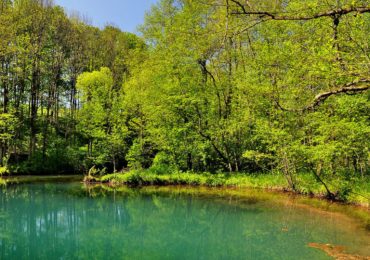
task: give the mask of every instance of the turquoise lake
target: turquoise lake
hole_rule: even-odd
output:
[[[302,204],[287,196],[272,194],[267,195],[252,191],[241,197],[234,194],[210,189],[182,188],[173,187],[163,189],[154,187],[145,189],[123,188],[120,191],[101,187],[87,187],[80,183],[41,183],[37,184],[22,184],[0,188],[0,259],[311,259],[332,259],[322,250],[309,247],[308,243],[320,243],[344,246],[347,254],[370,255],[370,233],[360,221],[349,217],[344,214],[325,210]]]

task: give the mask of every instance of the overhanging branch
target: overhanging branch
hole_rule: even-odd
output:
[[[230,0],[238,6],[239,11],[231,12],[231,14],[236,15],[256,15],[260,17],[260,18],[264,18],[272,20],[297,20],[295,21],[302,20],[310,20],[319,18],[324,17],[329,17],[345,15],[351,13],[370,13],[370,6],[354,6],[337,8],[332,10],[325,11],[310,15],[289,15],[282,13],[276,13],[264,11],[257,11],[247,10],[246,6],[239,2],[241,1],[234,0]]]
[[[345,93],[357,93],[365,91],[369,89],[370,87],[370,79],[360,79],[362,80],[355,81],[347,84],[338,89],[318,94],[310,105],[305,107],[303,110],[312,110],[316,107],[318,106],[331,96],[334,95]]]
[[[296,112],[300,112],[313,111],[315,108],[319,106],[326,100],[331,96],[341,94],[356,94],[367,90],[370,89],[370,79],[359,79],[361,80],[354,81],[341,86],[340,88],[337,88],[333,90],[321,93],[315,96],[315,97],[311,104],[301,109],[292,109],[286,108],[281,105],[278,100],[274,100],[278,108],[284,111]]]

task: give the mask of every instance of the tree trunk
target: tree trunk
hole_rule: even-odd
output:
[[[30,117],[30,138],[29,153],[31,157],[35,152],[36,144],[36,137],[37,131],[36,127],[37,113],[37,97],[39,86],[39,73],[38,62],[34,60],[32,77],[31,90],[31,96]]]

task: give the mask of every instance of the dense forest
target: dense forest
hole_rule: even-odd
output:
[[[62,8],[44,0],[2,0],[0,10],[0,85],[1,93],[0,136],[0,160],[2,173],[86,173],[93,168],[105,172],[117,172],[123,169],[154,169],[165,171],[276,173],[282,173],[293,190],[296,176],[308,172],[325,185],[325,179],[337,176],[346,180],[366,178],[370,175],[370,128],[369,124],[370,50],[370,6],[367,0],[162,0],[148,12],[138,35],[123,32],[113,26],[107,26],[103,29],[95,28],[76,15],[67,15]]]

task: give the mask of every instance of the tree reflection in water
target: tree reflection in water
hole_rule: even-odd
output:
[[[154,189],[152,190],[124,189],[118,192],[100,187],[95,188],[83,187],[79,184],[27,184],[0,189],[0,259],[105,259],[110,258],[151,259],[155,258],[202,259],[261,259],[272,258],[327,259],[326,253],[307,247],[310,242],[338,244],[344,245],[363,254],[368,253],[366,231],[361,229],[354,231],[355,226],[349,219],[342,217],[329,218],[316,211],[298,207],[291,203],[277,201],[270,197],[263,196],[259,197],[254,194],[241,198],[230,196],[216,196],[212,194],[181,192],[176,189],[163,191]]]

